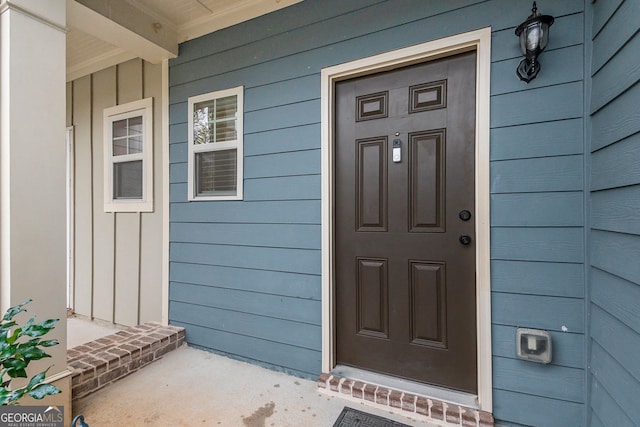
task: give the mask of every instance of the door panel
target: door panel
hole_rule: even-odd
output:
[[[383,259],[378,260],[370,259],[358,259],[357,290],[358,299],[357,303],[358,323],[358,334],[380,338],[388,338],[388,327],[389,323],[388,312],[388,288],[387,261]]]
[[[440,130],[414,133],[409,136],[409,186],[410,196],[409,200],[411,217],[410,232],[445,232],[444,202],[445,190],[445,179],[444,172],[446,168],[445,161],[446,146],[445,129]]]
[[[411,328],[412,332],[411,343],[442,348],[446,348],[446,278],[445,271],[446,267],[444,263],[411,262]]]
[[[475,393],[477,389],[474,219],[464,222],[458,215],[461,210],[475,211],[475,83],[476,53],[470,52],[417,65],[336,83],[335,130],[335,233],[336,315],[336,358],[339,363],[422,382]],[[393,149],[399,139],[401,156],[394,160]],[[468,246],[460,243],[460,235],[471,236]]]
[[[358,223],[357,231],[387,231],[387,137],[357,141],[358,153],[356,168],[358,174],[357,181],[357,193],[356,204]]]

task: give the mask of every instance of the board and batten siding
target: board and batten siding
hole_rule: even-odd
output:
[[[436,2],[361,0],[308,0],[279,11],[181,44],[179,57],[170,61],[170,323],[185,327],[189,344],[305,377],[315,378],[321,371],[320,73],[323,68],[431,40],[490,26],[492,30],[491,111],[491,230],[494,416],[502,425],[584,426],[585,363],[584,354],[584,89],[584,0],[539,3],[540,10],[556,17],[549,46],[541,59],[543,67],[537,79],[527,85],[516,78],[515,69],[522,57],[513,29],[530,14],[531,1],[511,0]],[[242,85],[245,90],[244,201],[187,202],[187,99],[191,96]],[[515,327],[539,328],[551,331],[555,347],[553,364],[545,366],[515,358]]]
[[[640,300],[640,185],[640,34],[640,0],[612,0],[594,2],[593,7],[593,22],[591,28],[593,55],[591,67],[592,89],[590,102],[591,124],[591,157],[590,188],[591,192],[590,297],[589,311],[590,349],[589,363],[590,367],[589,413],[591,426],[637,426],[640,419]]]
[[[153,65],[138,58],[67,83],[67,124],[74,127],[75,182],[74,217],[74,285],[73,308],[75,313],[94,319],[127,326],[162,319],[162,189],[162,150],[161,143],[162,117],[161,113],[162,75],[161,65]],[[154,211],[141,213],[129,212],[105,213],[103,198],[105,174],[103,160],[103,112],[106,108],[149,97],[153,98]]]

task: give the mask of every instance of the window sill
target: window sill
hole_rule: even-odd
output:
[[[241,195],[237,195],[235,196],[201,196],[191,197],[187,200],[191,202],[204,201],[236,201],[243,200],[243,196]]]
[[[104,213],[129,212],[153,212],[153,201],[121,201],[115,202],[106,203],[104,205]]]

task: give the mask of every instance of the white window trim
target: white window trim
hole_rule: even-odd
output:
[[[106,108],[103,113],[104,171],[104,212],[153,212],[153,98],[147,98],[116,106]],[[112,125],[114,121],[136,116],[142,116],[143,124],[143,153],[134,155],[126,155],[131,160],[142,160],[143,165],[142,199],[113,199],[113,162]]]
[[[243,165],[244,161],[243,150],[243,141],[244,137],[243,126],[244,106],[243,102],[244,86],[240,86],[232,88],[208,93],[187,98],[188,100],[188,201],[243,200]],[[237,114],[236,123],[237,139],[233,141],[220,142],[205,144],[194,144],[194,125],[193,121],[194,105],[198,103],[215,99],[223,98],[230,96],[237,96]],[[236,148],[237,176],[237,186],[235,195],[220,195],[196,196],[195,157],[196,153],[222,150]]]

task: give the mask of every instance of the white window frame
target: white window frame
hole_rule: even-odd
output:
[[[104,168],[104,212],[153,212],[153,98],[144,99],[104,109],[103,116]],[[117,199],[113,198],[114,190],[114,182],[113,169],[114,163],[121,161],[135,161],[141,159],[143,167],[142,198],[138,199]],[[113,122],[138,116],[142,116],[143,142],[143,149],[141,153],[113,156]]]
[[[244,86],[240,86],[232,88],[208,93],[187,98],[188,100],[188,201],[236,200],[243,200],[243,165],[244,161],[243,150],[243,123],[244,109],[243,102]],[[195,104],[222,98],[236,95],[237,102],[236,123],[236,128],[237,140],[220,142],[200,144],[194,144],[194,124],[193,117]],[[195,157],[197,153],[226,150],[236,149],[236,195],[213,195],[199,196],[196,194]]]

